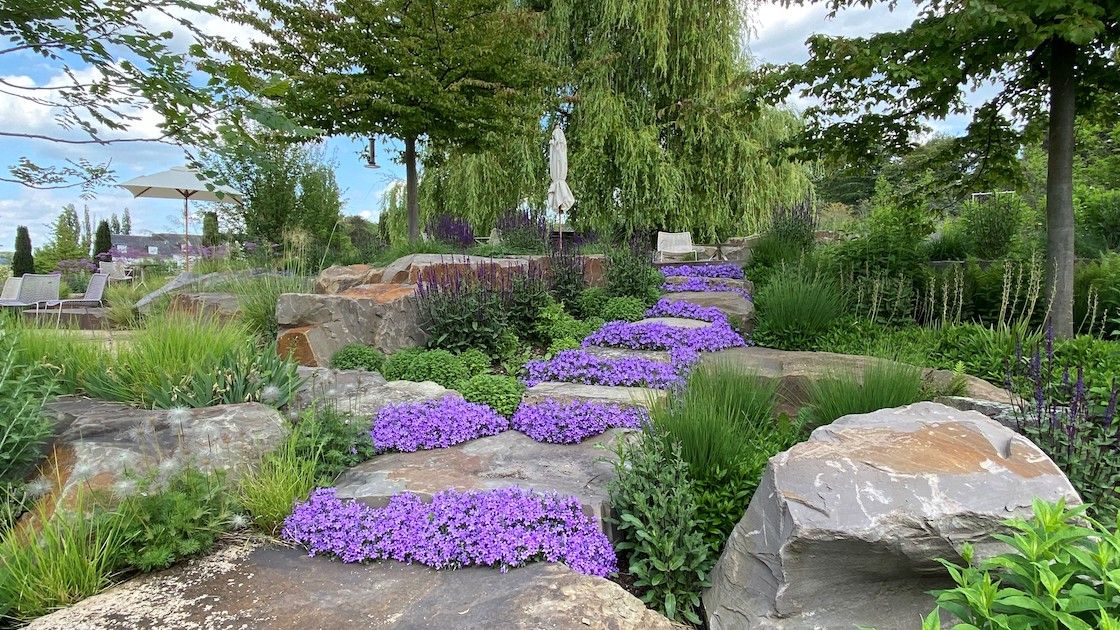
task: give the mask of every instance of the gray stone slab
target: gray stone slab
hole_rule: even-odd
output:
[[[649,407],[665,398],[667,394],[664,390],[638,387],[605,386],[558,382],[544,382],[527,389],[522,398],[523,403],[538,403],[548,399],[564,401],[575,400],[589,400],[598,402]]]

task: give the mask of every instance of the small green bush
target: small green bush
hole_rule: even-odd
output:
[[[925,392],[920,369],[909,365],[886,361],[877,361],[864,370],[861,378],[850,376],[822,378],[810,384],[808,404],[803,410],[808,427],[813,428],[827,424],[845,415],[871,412],[876,410],[907,405],[923,400]]]
[[[522,339],[533,339],[536,334],[536,324],[543,309],[554,302],[548,291],[543,271],[534,263],[530,267],[527,273],[514,275],[509,281],[508,294],[503,307],[510,331]]]
[[[615,547],[628,561],[627,570],[635,579],[634,585],[641,590],[643,602],[672,619],[699,625],[700,593],[708,585],[707,574],[716,559],[701,533],[692,526],[698,517],[693,484],[678,446],[647,433],[632,446],[616,445],[615,479],[609,483],[609,493],[620,540]]]
[[[476,374],[489,373],[492,359],[478,349],[470,349],[459,355],[440,349],[431,350],[413,349],[405,349],[388,356],[382,366],[382,374],[388,380],[432,381],[449,388],[453,387],[458,382]]]
[[[547,356],[551,357],[564,350],[577,349],[581,347],[581,343],[579,340],[572,338],[561,338],[553,341],[547,349]]]
[[[1120,630],[1120,600],[1117,596],[1117,576],[1120,572],[1120,522],[1101,523],[1086,519],[1084,506],[1067,507],[1062,500],[1053,505],[1035,499],[1033,520],[1011,519],[1005,523],[1013,533],[995,537],[1012,547],[1010,551],[977,563],[972,546],[965,544],[962,553],[963,565],[940,560],[957,587],[937,592],[937,608],[923,621],[922,630],[942,629],[941,611],[950,613],[958,624],[955,628],[1061,628],[1077,630]]]
[[[479,374],[460,382],[455,387],[467,401],[485,404],[506,417],[512,416],[520,403],[525,387],[517,378],[510,376]]]
[[[1120,190],[1087,189],[1079,192],[1076,199],[1079,221],[1089,233],[1103,240],[1109,249],[1120,249]]]
[[[360,344],[349,344],[335,353],[330,360],[332,368],[343,370],[364,370],[373,372],[380,370],[385,359],[384,354],[372,347]]]
[[[320,466],[319,461],[321,450],[317,448],[309,454],[300,448],[301,439],[298,432],[293,432],[277,450],[264,455],[257,465],[243,473],[238,484],[237,493],[239,503],[246,511],[257,528],[270,535],[276,535],[297,502],[305,500],[315,487]],[[313,438],[310,443],[318,444]]]
[[[604,286],[606,294],[613,297],[634,297],[646,304],[652,304],[660,297],[661,274],[653,267],[651,253],[635,247],[618,247],[608,252],[604,272]]]
[[[121,528],[127,541],[122,549],[124,563],[142,572],[165,568],[178,561],[207,551],[213,546],[218,536],[228,528],[233,514],[224,475],[219,473],[208,474],[187,466],[159,483],[151,476],[138,480],[136,491],[125,496],[117,507],[117,516],[122,519]]]
[[[963,230],[969,241],[971,253],[978,258],[993,259],[1001,258],[1010,252],[1027,212],[1025,205],[1016,195],[993,195],[980,200],[970,200],[963,205],[960,217]]]
[[[370,437],[371,419],[352,416],[339,412],[335,407],[327,405],[317,405],[303,412],[292,430],[295,442],[294,448],[297,458],[316,462],[315,475],[318,486],[331,486],[342,472],[373,457],[374,451]]]
[[[491,369],[492,363],[491,359],[487,354],[476,348],[471,348],[459,354],[457,358],[463,366],[467,376],[488,373]]]
[[[568,338],[581,340],[599,328],[605,322],[600,318],[595,318],[584,320],[579,320],[566,312],[562,305],[554,303],[543,309],[540,314],[537,325],[537,333],[544,340],[550,342],[560,339]]]
[[[647,305],[644,301],[633,297],[613,297],[608,299],[601,312],[601,318],[607,321],[613,321],[620,320],[634,322],[644,318]]]
[[[602,287],[591,287],[580,292],[574,309],[568,308],[569,312],[573,312],[584,318],[593,317],[601,317],[607,302],[610,297]]]
[[[806,276],[796,273],[776,273],[768,283],[755,294],[756,314],[756,326],[753,335],[758,344],[786,350],[810,349],[818,338],[825,333],[845,314],[843,297],[835,282],[816,274]]]
[[[550,249],[547,272],[547,278],[549,291],[555,300],[563,304],[571,311],[575,310],[580,293],[586,289],[587,285],[584,268],[585,264],[584,258],[572,246],[563,249],[557,248]]]
[[[312,283],[310,277],[299,275],[266,274],[234,280],[221,289],[237,294],[240,309],[239,318],[259,338],[269,340],[276,338],[278,331],[276,315],[277,305],[280,295],[287,293],[309,293]]]

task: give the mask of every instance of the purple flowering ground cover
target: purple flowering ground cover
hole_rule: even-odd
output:
[[[707,307],[683,300],[675,301],[675,302],[662,298],[646,311],[646,317],[673,317],[686,318],[712,322],[727,320],[727,316],[720,310],[714,307]]]
[[[617,561],[609,540],[585,512],[577,498],[516,488],[468,491],[447,490],[434,495],[430,504],[409,493],[395,495],[383,508],[373,508],[357,500],[340,500],[332,488],[314,490],[307,501],[297,506],[285,521],[281,537],[308,548],[309,555],[330,555],[348,563],[386,559],[421,564],[437,569],[450,569],[475,565],[500,567],[502,571],[536,561],[563,562],[577,572],[604,577],[617,573]]]
[[[740,287],[732,286],[723,282],[710,282],[701,277],[688,277],[682,281],[662,284],[661,289],[665,293],[682,292],[729,292],[738,294],[749,300],[753,300],[750,292]]]
[[[737,264],[698,265],[680,264],[663,266],[659,269],[664,277],[677,276],[707,277],[712,278],[742,279],[744,276],[742,268]]]
[[[539,442],[562,444],[576,444],[589,437],[599,435],[612,428],[640,428],[650,421],[648,414],[644,409],[582,400],[560,401],[549,399],[537,404],[522,404],[511,418],[512,427]]]
[[[501,433],[509,428],[508,420],[486,405],[468,402],[456,396],[447,396],[441,399],[418,402],[391,404],[381,408],[375,415],[371,432],[374,447],[379,450],[395,450],[405,452],[447,447],[481,437]]]
[[[727,320],[723,319],[700,328],[683,328],[659,322],[632,322],[617,321],[607,322],[601,328],[584,339],[583,346],[601,346],[641,350],[669,350],[680,347],[687,348],[697,351],[715,351],[748,345],[742,336],[733,329]]]
[[[666,389],[682,386],[684,382],[684,373],[698,357],[697,353],[689,348],[675,348],[670,351],[671,364],[639,357],[610,358],[593,355],[582,349],[565,350],[558,353],[550,359],[529,361],[525,366],[526,374],[524,381],[527,387],[532,387],[542,382],[555,381],[610,386],[627,386]]]

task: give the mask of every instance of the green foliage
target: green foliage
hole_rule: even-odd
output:
[[[1117,577],[1120,572],[1120,521],[1104,524],[1085,520],[1085,506],[1067,507],[1062,500],[1052,505],[1037,499],[1033,503],[1034,518],[1030,520],[1016,518],[1005,522],[1012,533],[995,537],[1011,546],[1011,551],[976,563],[971,545],[966,545],[962,551],[963,567],[947,560],[940,560],[957,587],[937,592],[937,608],[926,618],[923,628],[940,628],[940,611],[948,612],[961,621],[957,628],[1067,628],[1073,630],[1115,630],[1120,627],[1120,600],[1115,596],[1120,589]]]
[[[379,251],[373,263],[379,265],[386,265],[405,256],[413,254],[448,254],[455,253],[451,246],[435,241],[428,241],[408,242],[406,236],[392,242],[390,247]],[[383,215],[382,222],[387,219]]]
[[[1120,190],[1109,190],[1089,189],[1080,192],[1075,199],[1079,222],[1092,235],[1103,240],[1107,247],[1114,250],[1120,250]]]
[[[924,256],[932,261],[953,261],[966,260],[972,248],[970,236],[964,231],[961,221],[947,221],[942,224],[936,237],[926,241],[924,245]]]
[[[40,457],[42,448],[52,433],[52,425],[43,414],[43,404],[50,392],[50,385],[40,372],[31,369],[18,353],[18,331],[13,332],[0,329],[0,391],[4,392],[0,399],[0,461],[0,484],[8,484],[20,481]]]
[[[784,349],[803,349],[811,347],[815,340],[829,330],[844,314],[844,299],[836,283],[818,274],[808,275],[783,271],[775,274],[766,285],[757,290],[755,295],[756,313],[756,325],[753,335],[758,344]]]
[[[374,451],[370,435],[370,418],[360,418],[341,413],[334,406],[316,405],[302,413],[292,432],[296,460],[315,461],[316,486],[331,486],[342,472],[373,457]]]
[[[218,245],[221,241],[221,237],[219,231],[218,217],[216,212],[212,212],[203,213],[203,220],[201,244],[205,247],[212,247]],[[106,223],[106,231],[109,229]]]
[[[460,392],[467,401],[486,404],[499,413],[507,417],[512,416],[520,403],[525,387],[518,379],[512,376],[506,376],[483,374],[478,374],[456,384],[455,389]]]
[[[598,287],[592,287],[584,289],[580,292],[573,311],[572,305],[566,305],[569,311],[579,315],[584,318],[595,317],[600,317],[606,306],[607,301],[610,297],[604,288]]]
[[[330,360],[331,368],[345,370],[359,369],[373,372],[380,370],[385,360],[384,354],[372,347],[360,344],[348,344],[334,354]]]
[[[93,245],[93,252],[94,256],[101,254],[107,254],[112,248],[111,235],[108,223],[103,220],[98,223]]]
[[[629,447],[620,442],[616,447],[615,479],[610,482],[609,489],[615,524],[621,541],[615,547],[627,561],[627,570],[635,579],[634,585],[643,591],[642,601],[672,619],[699,625],[700,592],[708,585],[707,574],[716,559],[701,532],[694,529],[693,524],[698,517],[694,486],[687,465],[681,456],[680,446],[646,433],[636,443]]]
[[[550,251],[547,270],[547,280],[550,292],[554,299],[564,305],[572,312],[577,312],[577,303],[582,293],[587,287],[584,259],[572,246],[562,249],[554,249]]]
[[[507,323],[511,332],[520,338],[530,340],[536,337],[536,324],[543,309],[553,302],[548,290],[544,275],[539,268],[531,268],[528,273],[514,275],[509,282],[509,295],[505,301],[504,308]]]
[[[1075,295],[1075,326],[1079,334],[1097,334],[1104,338],[1116,335],[1120,325],[1108,321],[1110,316],[1120,315],[1120,253],[1106,253],[1092,261],[1078,265],[1075,271],[1074,291]]]
[[[461,352],[471,348],[479,348],[490,354],[498,354],[503,334],[509,332],[511,310],[507,303],[512,300],[512,291],[506,290],[501,279],[480,270],[478,274],[466,273],[454,281],[436,279],[431,282],[423,280],[418,292],[418,325],[428,335],[428,347]],[[525,319],[548,297],[525,293],[520,296],[525,299],[515,316]]]
[[[600,314],[601,318],[608,321],[612,321],[621,320],[633,322],[644,318],[647,305],[643,300],[633,297],[611,297],[606,302]]]
[[[605,322],[600,318],[578,320],[566,312],[563,306],[557,303],[553,303],[541,310],[538,319],[536,326],[538,336],[549,342],[561,339],[576,339],[581,340],[599,328]]]
[[[608,253],[604,272],[604,287],[607,295],[613,297],[632,297],[637,298],[648,304],[655,302],[660,295],[661,275],[652,265],[650,253],[638,247],[627,247],[623,246],[615,249]]]
[[[274,340],[279,332],[276,316],[276,308],[280,295],[287,293],[306,293],[310,291],[312,282],[309,277],[298,275],[276,274],[264,274],[245,278],[234,281],[223,288],[237,295],[240,310],[239,317],[255,335],[264,340]]]
[[[446,350],[438,349],[429,350],[413,349],[405,349],[389,355],[384,362],[381,370],[384,377],[389,380],[432,381],[451,389],[459,381],[490,371],[490,358],[478,349],[469,350],[459,355],[455,355]]]
[[[188,466],[160,480],[153,475],[138,480],[136,491],[125,497],[116,508],[116,517],[122,520],[121,528],[126,542],[121,551],[124,563],[142,572],[165,568],[180,560],[206,552],[213,546],[218,536],[229,527],[232,514],[224,473],[204,473]]]
[[[970,253],[979,258],[994,259],[1001,258],[1010,252],[1027,212],[1025,205],[1016,195],[992,195],[979,200],[970,200],[963,205],[960,218],[964,232],[967,236],[970,247]]]
[[[61,260],[71,260],[88,258],[90,252],[82,247],[80,235],[80,224],[76,209],[72,204],[67,204],[63,209],[58,218],[51,224],[52,238],[50,242],[36,250],[34,258],[35,270],[39,273],[48,273],[54,271]]]
[[[17,226],[16,237],[14,247],[14,253],[11,264],[12,272],[12,276],[17,277],[21,277],[26,273],[34,273],[35,265],[28,229],[24,226]]]
[[[577,339],[568,337],[570,338],[564,338],[554,339],[549,345],[546,352],[547,357],[551,357],[564,350],[577,349],[581,347],[581,341]]]
[[[237,490],[238,501],[248,514],[256,527],[267,534],[276,535],[297,502],[303,501],[316,486],[320,475],[320,458],[324,445],[317,437],[301,437],[299,432],[294,431],[277,450],[264,455],[256,465],[241,475]],[[313,450],[309,453],[306,447],[310,444]]]
[[[108,586],[121,563],[123,545],[127,542],[124,520],[102,510],[86,511],[84,491],[80,490],[73,509],[54,512],[43,502],[35,510],[35,520],[41,524],[37,532],[18,527],[7,530],[0,539],[0,617],[26,622],[95,594]]]
[[[877,361],[863,370],[859,377],[851,375],[832,376],[816,380],[810,384],[807,407],[802,411],[809,429],[828,424],[844,415],[866,413],[882,409],[907,405],[923,400],[928,393],[923,387],[923,379],[919,368],[895,362]]]

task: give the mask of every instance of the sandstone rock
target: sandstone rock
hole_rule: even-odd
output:
[[[562,401],[577,400],[589,400],[602,403],[650,407],[655,403],[664,399],[667,393],[663,390],[639,387],[604,386],[561,382],[543,382],[527,389],[522,398],[522,403],[535,404],[551,398]]]
[[[601,346],[588,346],[583,348],[588,353],[594,355],[612,359],[616,358],[637,357],[665,363],[672,363],[668,351],[644,350],[634,350],[622,348],[617,348]]]
[[[952,585],[935,558],[959,559],[961,544],[972,543],[981,559],[1004,550],[992,536],[1006,518],[1030,515],[1032,499],[1080,501],[1070,483],[1052,461],[1030,441],[976,412],[959,411],[932,402],[844,417],[813,432],[809,440],[771,458],[747,512],[735,528],[711,576],[712,586],[703,596],[708,622],[712,630],[750,628],[841,628],[872,627],[887,630],[917,627],[935,603],[927,591]]]
[[[329,405],[342,412],[369,419],[383,406],[394,403],[415,402],[441,398],[445,396],[459,396],[458,392],[453,391],[433,382],[394,381],[388,382],[378,373],[358,370],[334,370],[326,368],[312,368],[300,367],[300,375],[308,378],[295,396],[291,408],[296,411],[318,405]]]
[[[492,266],[504,271],[528,269],[529,262],[528,258],[497,258],[463,255],[423,254],[412,254],[396,260],[385,268],[381,281],[385,283],[402,283],[415,284],[425,270],[433,268],[437,274],[452,274],[483,266]]]
[[[1018,420],[1019,412],[1013,404],[960,396],[940,396],[933,401],[963,411],[976,411],[988,417],[1013,430],[1018,430]]]
[[[752,301],[737,293],[729,292],[676,292],[663,294],[662,298],[670,302],[687,301],[703,306],[717,308],[726,315],[731,322],[745,332],[750,333],[754,327],[754,306]]]
[[[241,314],[240,300],[239,296],[229,293],[181,293],[173,295],[168,310],[185,313],[193,317],[208,316],[227,321],[235,319]]]
[[[703,328],[711,325],[710,322],[686,318],[668,317],[653,317],[640,320],[634,323],[644,324],[648,323],[653,324],[663,324],[671,327],[691,329],[699,328]]]
[[[337,294],[360,285],[380,283],[383,270],[366,264],[358,264],[346,266],[333,266],[323,270],[315,280],[313,292],[317,294]]]
[[[810,383],[821,378],[841,376],[861,378],[864,370],[883,359],[865,356],[818,352],[786,351],[757,347],[746,347],[701,354],[701,362],[727,362],[769,380],[777,381],[783,411],[794,412],[807,401]],[[1007,392],[978,378],[967,376],[962,378],[969,397],[1004,403],[1011,402]],[[955,376],[951,371],[923,368],[922,373],[924,379],[933,386],[946,387]]]
[[[275,409],[259,403],[247,403],[170,411],[137,409],[120,404],[73,397],[64,397],[46,404],[47,413],[54,418],[57,436],[40,471],[43,477],[54,484],[54,498],[69,501],[79,487],[96,490],[113,489],[114,484],[125,479],[125,472],[141,474],[158,465],[192,465],[204,470],[226,470],[234,474],[280,444],[287,434],[288,424]]]
[[[353,287],[337,295],[295,294],[281,295],[277,305],[277,319],[279,327],[278,350],[284,356],[291,354],[298,363],[307,366],[326,366],[335,352],[349,344],[356,343],[373,346],[386,353],[423,344],[427,340],[417,321],[415,289],[412,285],[389,284],[372,284]]]
[[[39,630],[110,630],[140,628],[231,630],[244,628],[299,629],[329,629],[366,628],[476,630],[487,628],[518,630],[666,630],[680,627],[647,608],[639,600],[608,580],[574,573],[562,564],[538,563],[504,573],[496,569],[480,567],[443,571],[393,562],[346,564],[321,558],[309,558],[301,551],[254,541],[228,546],[202,559],[163,572],[140,577],[33,622],[30,627]]]
[[[450,447],[406,453],[385,453],[344,472],[335,483],[339,497],[358,499],[376,507],[384,505],[391,496],[407,491],[427,497],[446,489],[473,490],[514,486],[578,497],[587,513],[599,519],[606,532],[608,527],[602,520],[609,512],[608,482],[613,476],[613,452],[599,445],[610,445],[632,431],[613,429],[577,444],[552,444],[540,443],[517,431],[510,430],[497,435],[484,437]]]

